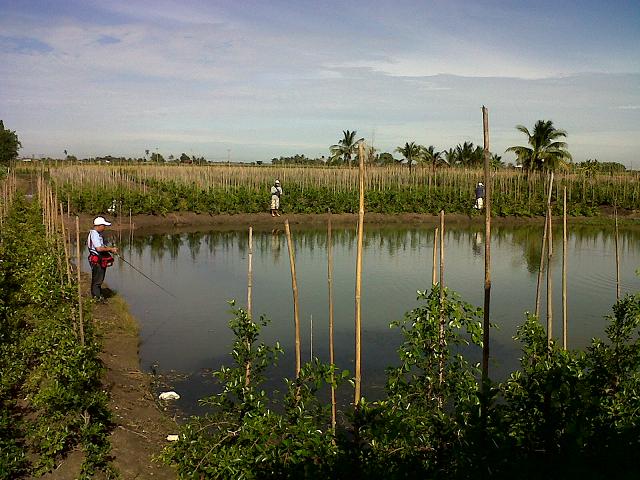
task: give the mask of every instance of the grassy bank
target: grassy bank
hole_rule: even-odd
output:
[[[108,462],[110,446],[107,436],[111,419],[107,406],[107,395],[101,384],[102,364],[98,357],[102,347],[91,322],[89,308],[84,311],[84,344],[80,338],[77,293],[77,283],[68,281],[61,259],[65,257],[60,243],[46,234],[41,209],[36,201],[28,203],[17,195],[6,212],[0,236],[0,365],[0,478],[12,479],[40,475],[55,468],[58,462],[74,449],[81,449],[84,457],[79,478],[94,478],[98,471],[109,477],[113,474]]]

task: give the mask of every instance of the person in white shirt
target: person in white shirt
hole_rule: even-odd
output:
[[[279,207],[280,209],[280,197],[283,193],[283,191],[279,180],[275,180],[274,184],[271,188],[270,192],[271,192],[271,217],[280,216]]]
[[[107,226],[112,225],[102,217],[96,217],[93,222],[93,228],[89,233],[87,240],[87,246],[89,253],[89,261],[92,273],[91,290],[92,297],[98,301],[103,301],[102,292],[101,287],[105,277],[107,267],[114,261],[110,254],[119,252],[116,247],[110,247],[105,244],[102,234]]]

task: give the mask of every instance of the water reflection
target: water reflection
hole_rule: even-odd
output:
[[[131,261],[178,297],[176,302],[121,263],[109,275],[109,283],[126,297],[133,313],[141,322],[141,356],[144,369],[155,363],[160,371],[174,370],[193,375],[181,388],[186,389],[182,407],[191,410],[190,401],[209,392],[199,371],[215,368],[229,359],[228,300],[236,297],[242,305],[246,297],[247,231],[221,230],[208,232],[170,233],[137,237],[123,246]],[[363,376],[365,396],[379,396],[385,367],[395,362],[395,350],[399,342],[398,332],[389,329],[389,323],[416,305],[415,291],[430,288],[433,238],[432,228],[401,228],[385,226],[367,226],[364,241],[363,318]],[[511,340],[518,325],[523,322],[523,312],[533,308],[541,242],[542,224],[511,227],[495,226],[492,231],[492,321],[499,326],[492,334],[492,376],[499,378],[517,366],[518,346]],[[614,231],[583,225],[570,228],[569,245],[569,346],[585,347],[593,336],[602,336],[605,316],[615,299]],[[287,354],[273,375],[276,379],[294,373],[290,355],[293,350],[291,288],[286,240],[281,228],[254,231],[254,313],[265,313],[273,322],[264,332],[265,342],[281,341]],[[292,227],[296,252],[304,360],[310,358],[310,316],[314,319],[314,356],[328,360],[326,255],[327,239],[325,229]],[[446,284],[460,293],[466,301],[481,306],[483,297],[484,225],[448,227],[445,233]],[[353,329],[353,302],[356,238],[355,228],[334,228],[334,275],[337,364],[352,371]],[[633,272],[640,262],[640,230],[620,229],[622,291],[638,291],[640,282]],[[556,318],[560,318],[561,230],[554,228],[555,255],[552,262]],[[556,322],[554,335],[561,336],[560,322]]]

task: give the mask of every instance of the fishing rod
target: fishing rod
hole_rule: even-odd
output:
[[[176,299],[177,299],[177,297],[152,279],[139,269],[128,261],[118,253],[114,254],[117,256],[124,262],[145,278],[162,290],[164,292]]]

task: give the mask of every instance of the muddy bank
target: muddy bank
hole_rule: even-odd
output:
[[[326,226],[329,214],[295,214],[273,217],[268,213],[223,215],[198,214],[190,212],[178,212],[165,215],[136,215],[132,217],[106,217],[114,223],[110,229],[128,231],[132,227],[138,233],[158,233],[177,228],[183,231],[214,230],[219,229],[241,229],[251,226],[258,230],[269,230],[282,227],[285,219],[292,225],[315,227]],[[366,213],[364,223],[369,225],[412,226],[436,225],[440,222],[438,216],[429,214],[400,214],[394,215],[374,213]],[[543,224],[544,217],[511,217],[492,217],[492,225],[509,225]],[[611,221],[613,214],[612,209],[602,209],[601,215],[594,217],[569,217],[568,222],[572,224],[605,224]],[[463,225],[484,224],[484,215],[446,214],[446,224]],[[640,213],[622,210],[619,214],[621,224],[628,226],[640,226]],[[348,226],[357,224],[357,214],[332,214],[331,218],[334,225]],[[80,218],[82,226],[91,225],[92,215],[81,214]]]

